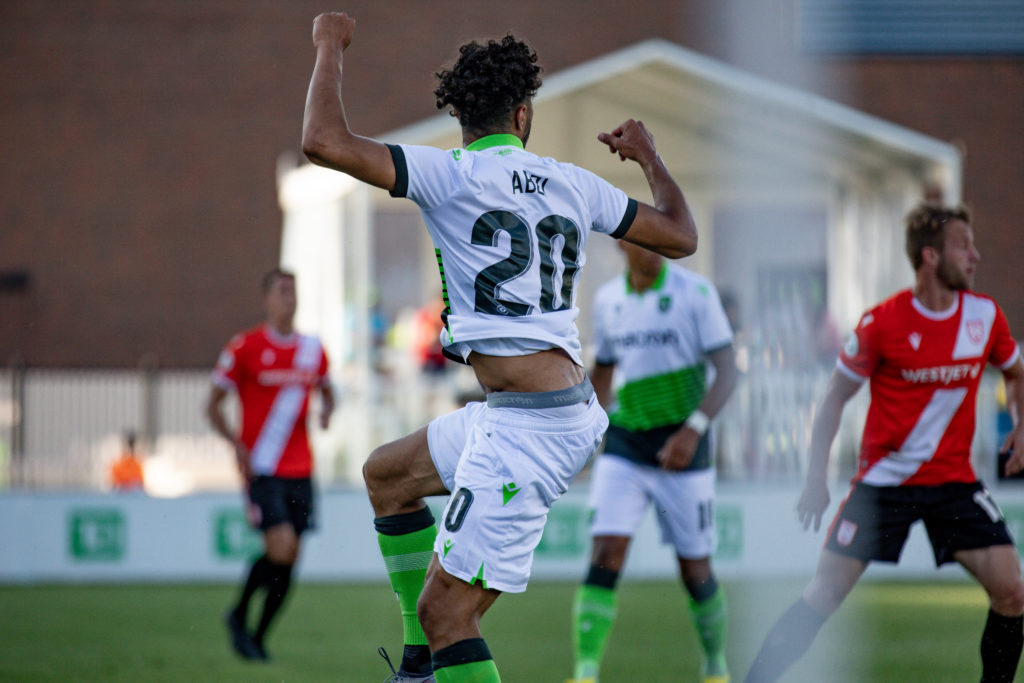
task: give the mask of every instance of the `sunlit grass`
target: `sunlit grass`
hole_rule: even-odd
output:
[[[385,583],[333,585],[300,582],[268,644],[275,659],[268,665],[239,661],[229,650],[221,618],[236,589],[227,585],[0,586],[0,681],[332,681],[364,683],[382,680],[388,671],[375,650],[383,644],[397,660],[401,651],[401,628],[393,595]],[[937,683],[979,680],[978,644],[988,608],[984,594],[976,584],[964,582],[887,582],[863,581],[821,633],[808,655],[782,680],[792,683]],[[626,582],[620,587],[618,619],[610,640],[601,682],[696,681],[700,653],[682,588],[674,582]],[[484,619],[484,632],[506,683],[562,683],[572,668],[570,612],[575,583],[536,583],[525,594],[503,596]],[[725,582],[731,612],[728,656],[734,679],[740,681],[770,625],[800,593],[802,581]]]

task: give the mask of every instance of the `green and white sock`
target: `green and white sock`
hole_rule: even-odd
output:
[[[724,591],[719,586],[711,596],[700,602],[690,599],[690,609],[700,642],[707,659],[708,673],[725,674],[725,647],[727,627],[727,604]]]
[[[615,620],[617,596],[613,589],[583,583],[576,592],[573,610],[575,661],[576,662],[574,675],[576,679],[596,678],[607,642]]]
[[[409,533],[394,535],[378,532],[378,541],[388,574],[389,580],[399,602],[403,623],[404,641],[405,645],[427,645],[427,640],[416,615],[416,605],[424,585],[425,575],[433,554],[433,545],[437,531],[432,522],[430,526]]]
[[[500,683],[501,680],[495,662],[491,659],[473,662],[450,666],[435,670],[434,675],[437,683]]]

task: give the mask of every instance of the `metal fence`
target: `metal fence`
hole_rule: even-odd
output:
[[[110,463],[123,451],[125,432],[135,432],[144,458],[148,492],[170,496],[203,490],[228,490],[238,486],[230,449],[208,426],[204,408],[211,381],[207,370],[170,370],[142,367],[136,370],[63,370],[12,366],[0,371],[0,488],[100,490],[107,488]],[[722,480],[798,482],[805,471],[813,413],[825,390],[830,370],[822,368],[790,370],[754,364],[746,370],[733,396],[714,424],[719,473]],[[358,484],[361,464],[372,447],[413,430],[434,416],[456,407],[461,397],[475,385],[471,371],[461,368],[445,373],[424,375],[414,365],[396,363],[390,372],[375,375],[369,387],[346,385],[344,376],[336,377],[341,402],[328,433],[310,424],[319,480],[325,485]],[[987,473],[996,452],[999,374],[986,374],[980,393],[975,451],[983,461],[975,465]],[[832,463],[832,479],[848,477],[855,465],[857,444],[869,393],[862,389],[845,412]],[[229,404],[227,413],[234,414],[237,407]]]

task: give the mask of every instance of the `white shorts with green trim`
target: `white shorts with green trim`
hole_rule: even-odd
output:
[[[540,541],[549,508],[560,497],[597,448],[607,427],[607,416],[591,393],[585,401],[548,408],[496,407],[478,402],[432,421],[428,428],[428,443],[432,457],[443,482],[452,492],[440,521],[434,549],[445,572],[460,579],[505,592],[524,592],[529,579],[534,551]],[[463,443],[462,451],[454,451],[457,443]]]
[[[714,492],[716,476],[714,469],[672,472],[636,463],[613,454],[604,453],[597,459],[591,480],[588,506],[593,510],[591,536],[633,536],[652,502],[664,542],[673,546],[678,556],[685,559],[697,559],[712,556],[717,542],[714,520]]]

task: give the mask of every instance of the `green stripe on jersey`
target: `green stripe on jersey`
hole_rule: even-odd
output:
[[[649,429],[662,426],[681,423],[700,404],[705,392],[705,363],[700,364],[669,373],[642,378],[624,384],[617,390],[618,408],[610,417],[611,424],[633,431]]]
[[[445,305],[445,313],[448,314],[451,310],[446,280],[441,251],[439,248],[435,248],[435,254],[438,266],[442,289],[442,298]],[[445,329],[448,333],[449,343],[454,341],[451,331],[446,322]]]

